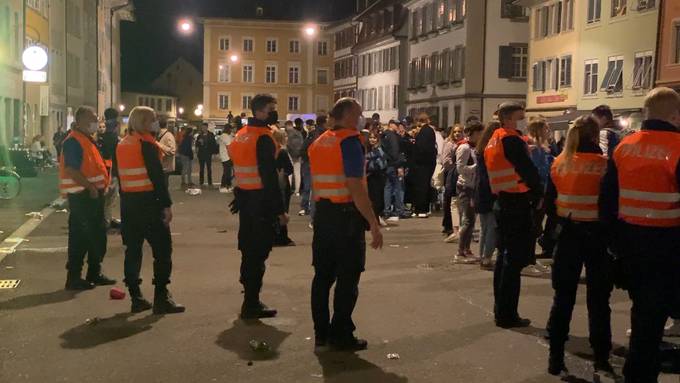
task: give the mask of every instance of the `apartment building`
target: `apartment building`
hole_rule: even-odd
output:
[[[44,139],[47,138],[46,143],[51,141],[51,137],[49,126],[49,84],[33,83],[28,82],[24,84],[25,108],[25,119],[24,123],[25,133],[25,137],[29,139],[41,133]],[[25,38],[24,47],[36,46],[40,46],[49,54],[49,9],[47,1],[43,0],[27,0],[25,3]]]
[[[8,147],[13,144],[13,137],[22,137],[22,114],[23,92],[21,55],[23,51],[24,20],[23,1],[17,0],[6,0],[0,3],[0,146]],[[0,166],[7,162],[7,158],[0,158]]]
[[[158,115],[167,117],[170,120],[175,120],[178,116],[178,105],[177,98],[173,96],[165,94],[159,94],[147,92],[121,92],[121,105],[124,107],[121,114],[125,117],[128,117],[131,110],[136,106],[146,106],[154,109]]]
[[[658,53],[656,60],[657,68],[656,85],[661,86],[668,86],[680,91],[680,2],[676,1],[667,0],[662,2],[661,9],[659,32]]]
[[[203,75],[192,63],[181,57],[169,66],[152,82],[151,87],[153,91],[168,95],[172,95],[176,97],[178,113],[178,118],[189,120],[194,120],[196,117],[193,112],[203,103]],[[180,107],[183,112],[179,112]]]
[[[229,111],[237,114],[242,112],[250,113],[249,102],[257,93],[270,93],[278,99],[278,109],[281,119],[328,112],[332,101],[334,58],[332,35],[328,34],[325,24],[312,24],[299,21],[248,19],[209,18],[204,20],[203,120],[223,124]]]
[[[334,57],[333,100],[336,101],[343,97],[356,97],[357,79],[357,65],[356,56],[352,53],[352,49],[357,42],[358,32],[358,26],[351,18],[331,24],[328,29],[328,33],[332,35],[334,40]]]
[[[523,8],[505,0],[473,1],[467,0],[410,0],[405,3],[410,12],[408,45],[409,49],[408,56],[407,97],[408,113],[413,116],[422,111],[427,112],[435,123],[445,126],[462,123],[468,116],[476,116],[486,120],[490,119],[500,103],[511,100],[523,101],[526,96],[526,86],[528,66],[528,19]]]

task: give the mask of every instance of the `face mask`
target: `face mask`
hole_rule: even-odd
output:
[[[150,130],[150,132],[156,133],[160,131],[160,125],[158,121],[154,121],[151,125]]]
[[[88,127],[88,133],[91,134],[97,133],[99,128],[99,123],[97,122],[92,122]]]
[[[364,116],[362,115],[360,115],[357,122],[357,126],[356,129],[360,131],[360,130],[364,129],[364,128],[366,124],[366,120]]]
[[[269,114],[266,121],[265,122],[270,125],[275,124],[277,121],[278,123],[278,113],[275,109],[274,111],[269,112]]]

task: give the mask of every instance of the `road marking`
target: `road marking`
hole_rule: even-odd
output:
[[[18,252],[22,252],[43,253],[60,253],[69,251],[67,246],[63,246],[61,247],[37,248],[28,248],[24,247],[18,248],[15,250]]]
[[[29,219],[11,234],[6,239],[0,243],[0,263],[9,255],[15,253],[18,246],[25,242],[27,237],[46,219],[53,213],[55,212],[55,208],[51,206],[60,206],[64,202],[63,198],[58,198],[49,205],[40,211],[42,215],[42,219],[34,218]]]

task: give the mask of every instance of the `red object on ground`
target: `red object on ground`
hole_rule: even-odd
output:
[[[121,300],[125,298],[126,294],[122,289],[116,287],[112,287],[110,291],[110,298],[114,300]]]

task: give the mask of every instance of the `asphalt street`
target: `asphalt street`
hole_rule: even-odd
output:
[[[279,317],[247,324],[237,318],[242,298],[238,277],[240,256],[236,249],[237,219],[226,211],[231,195],[220,194],[215,190],[205,190],[200,196],[189,196],[175,186],[173,234],[174,266],[171,290],[177,301],[187,306],[187,313],[157,317],[149,313],[129,314],[129,300],[110,300],[108,287],[76,294],[64,291],[67,214],[55,212],[44,221],[13,254],[0,263],[0,279],[21,279],[18,289],[0,290],[0,382],[367,382],[493,382],[522,383],[561,381],[546,373],[548,350],[543,334],[552,298],[549,278],[524,278],[520,304],[521,314],[533,320],[533,327],[516,331],[498,329],[493,323],[492,273],[473,265],[456,265],[449,263],[456,247],[442,242],[438,218],[404,220],[385,231],[385,249],[368,253],[367,270],[362,277],[359,300],[355,315],[358,335],[369,340],[369,350],[354,354],[330,353],[315,355],[309,300],[312,275],[310,243],[312,235],[307,217],[292,216],[290,231],[297,247],[276,248],[269,259],[262,301],[279,309]],[[579,289],[566,362],[572,374],[568,382],[591,382],[593,378],[587,334],[584,285]],[[625,351],[630,303],[624,292],[616,291],[612,298],[615,365],[620,371]],[[123,249],[119,235],[111,234],[104,269],[108,275],[122,281]],[[150,250],[146,246],[143,274],[145,295],[152,298]],[[252,340],[268,342],[269,352],[254,352],[248,343]],[[677,375],[664,375],[661,382],[678,382]],[[399,354],[397,359],[388,359],[387,354]],[[298,211],[295,199],[291,211]]]

